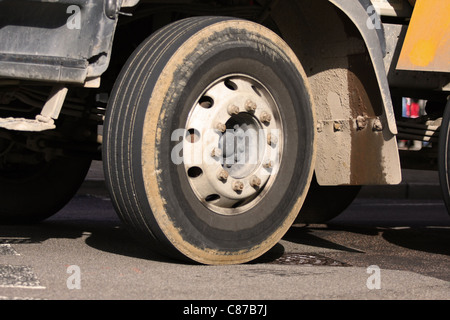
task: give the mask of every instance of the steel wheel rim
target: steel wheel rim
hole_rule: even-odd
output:
[[[210,84],[198,98],[190,111],[184,131],[183,148],[183,161],[186,175],[192,190],[199,201],[212,211],[221,215],[232,216],[241,214],[256,206],[272,186],[280,167],[284,140],[281,116],[278,105],[270,92],[261,82],[250,76],[241,74],[233,74],[219,79]]]

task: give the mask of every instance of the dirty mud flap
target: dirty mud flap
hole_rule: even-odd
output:
[[[316,172],[318,183],[323,186],[344,185],[393,185],[401,182],[401,171],[396,136],[390,133],[383,124],[382,118],[374,117],[366,117],[362,116],[355,119],[320,121],[318,125],[318,159],[316,165]]]

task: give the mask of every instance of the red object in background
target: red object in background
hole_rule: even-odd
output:
[[[417,118],[419,117],[420,107],[418,101],[416,101],[412,100],[411,103],[406,105],[406,113],[407,117],[412,118]]]

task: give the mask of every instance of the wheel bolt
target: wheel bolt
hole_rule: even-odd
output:
[[[225,182],[226,182],[229,176],[228,172],[225,170],[220,170],[217,176],[218,180]]]
[[[219,123],[216,125],[216,129],[221,132],[224,133],[225,133],[227,128],[225,124],[221,123]]]
[[[240,108],[234,105],[232,105],[228,107],[228,112],[230,116],[239,114],[240,110],[238,109]]]
[[[269,160],[270,161],[265,162],[263,166],[265,169],[269,169],[273,168],[273,162]]]
[[[376,131],[383,131],[383,126],[380,120],[378,119],[376,119],[373,125],[373,130]]]
[[[341,131],[342,130],[342,126],[339,122],[335,122],[333,126],[335,132]]]
[[[256,111],[257,107],[257,104],[254,102],[250,100],[248,100],[245,105],[245,108],[247,112],[252,112]]]
[[[232,186],[234,191],[239,192],[243,191],[244,190],[244,186],[243,182],[239,181],[235,181]]]
[[[265,112],[263,112],[260,117],[260,121],[264,123],[270,123],[272,119],[272,117],[269,113]]]
[[[219,148],[214,148],[211,153],[211,155],[213,158],[217,157],[221,157],[223,155],[223,151]]]
[[[250,180],[250,184],[254,189],[255,187],[255,189],[260,187],[262,182],[260,178],[256,176],[253,176]]]
[[[267,141],[269,145],[276,145],[278,142],[278,137],[275,135],[271,133],[269,133],[267,137]]]

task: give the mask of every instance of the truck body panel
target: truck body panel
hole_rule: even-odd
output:
[[[407,31],[406,38],[400,56],[397,67],[400,70],[440,72],[450,72],[450,1],[429,0],[427,1],[418,1],[415,6],[411,21]]]

